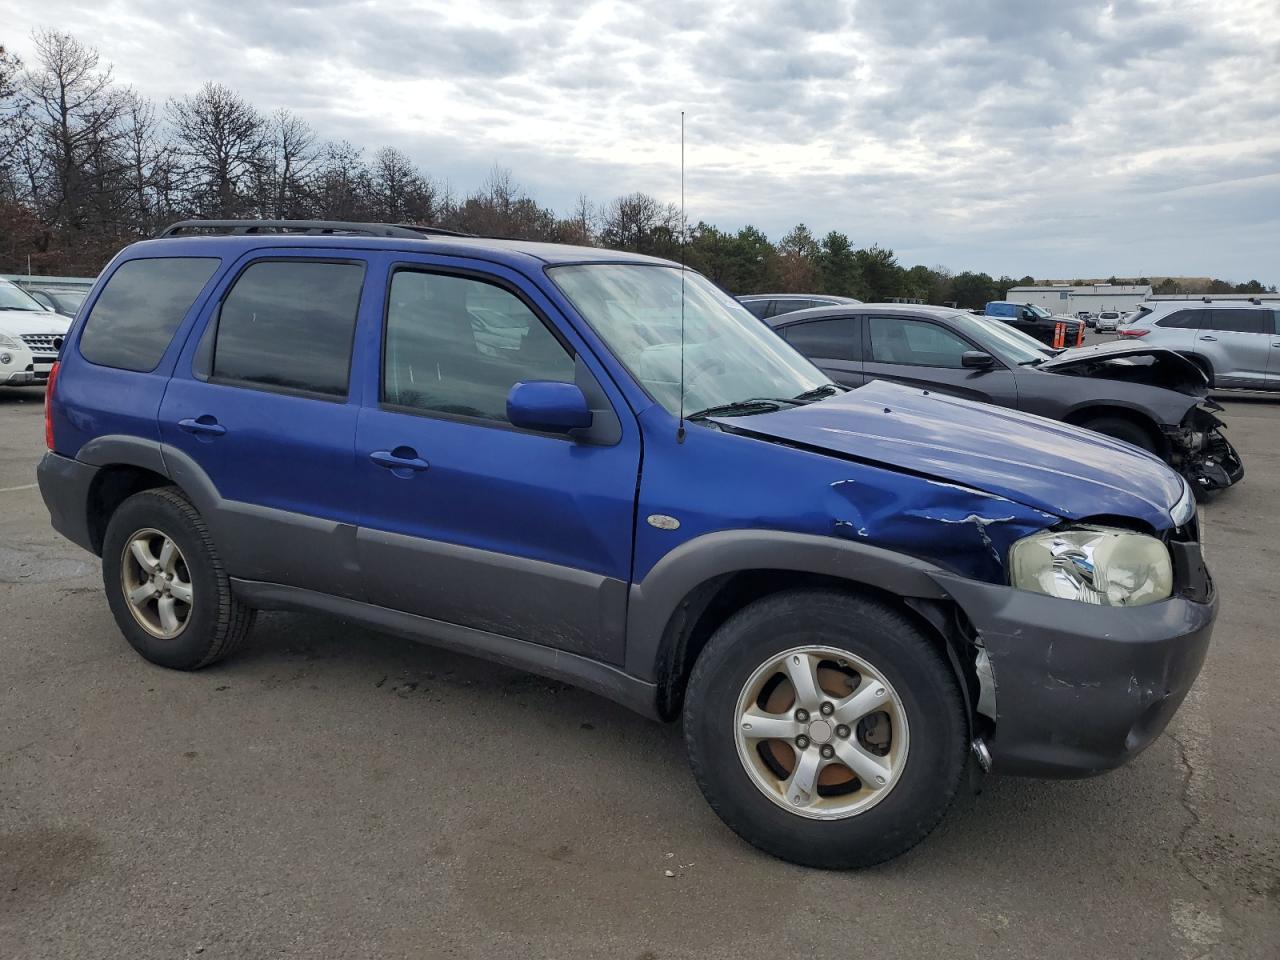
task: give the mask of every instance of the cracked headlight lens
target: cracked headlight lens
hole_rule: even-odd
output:
[[[1012,586],[1056,597],[1100,605],[1137,606],[1163,601],[1171,595],[1173,579],[1170,555],[1164,544],[1154,537],[1125,530],[1094,526],[1079,526],[1063,530],[1042,532],[1017,541],[1010,550],[1010,575]]]

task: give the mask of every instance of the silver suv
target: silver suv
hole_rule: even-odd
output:
[[[1141,337],[1144,344],[1167,347],[1187,356],[1200,365],[1214,386],[1280,391],[1280,312],[1274,305],[1218,301],[1198,302],[1171,301],[1145,304],[1117,332],[1123,337]]]

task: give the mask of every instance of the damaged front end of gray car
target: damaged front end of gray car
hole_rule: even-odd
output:
[[[1200,366],[1186,357],[1166,348],[1133,346],[1121,343],[1109,343],[1062,353],[1043,364],[1042,369],[1067,376],[1096,379],[1158,389],[1158,397],[1144,390],[1141,407],[1158,421],[1165,445],[1164,458],[1186,478],[1198,495],[1232,486],[1243,478],[1244,468],[1240,457],[1225,435],[1226,424],[1217,416],[1224,408],[1208,396],[1210,381]]]

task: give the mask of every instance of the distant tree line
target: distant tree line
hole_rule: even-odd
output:
[[[871,301],[903,297],[973,307],[1003,296],[1009,287],[1036,280],[899,264],[892,250],[875,245],[856,249],[847,235],[834,230],[819,238],[801,223],[775,243],[752,225],[731,233],[704,222],[686,225],[677,206],[635,192],[598,205],[583,195],[564,216],[543,206],[516,183],[511,172],[496,166],[478,188],[462,196],[418,168],[404,153],[389,145],[370,153],[346,141],[326,141],[301,117],[285,108],[266,115],[227,86],[208,82],[195,92],[157,105],[115,81],[96,50],[64,32],[48,30],[34,34],[35,61],[25,65],[0,45],[0,271],[93,276],[122,245],[153,234],[167,223],[188,218],[324,219],[427,224],[481,235],[595,245],[669,257],[684,259],[731,293],[774,291],[840,294]]]

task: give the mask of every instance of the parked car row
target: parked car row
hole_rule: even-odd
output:
[[[1242,478],[1244,465],[1221,431],[1220,406],[1208,398],[1208,382],[1198,366],[1174,352],[1133,343],[1114,342],[1057,352],[996,319],[950,308],[864,303],[858,306],[803,310],[766,321],[788,341],[837,382],[850,387],[885,380],[1016,409],[1090,429],[1134,445],[1160,457],[1186,477],[1200,491],[1222,489]]]
[[[67,335],[46,392],[46,452],[37,477],[55,529],[101,558],[105,598],[123,636],[146,659],[172,669],[195,670],[229,655],[247,639],[257,609],[312,610],[570,681],[657,719],[681,720],[693,775],[715,812],[746,841],[795,863],[842,869],[891,859],[921,841],[945,815],[962,783],[990,772],[1054,777],[1093,775],[1125,763],[1159,737],[1197,676],[1209,642],[1218,602],[1202,558],[1192,486],[1138,445],[967,397],[1073,415],[1083,394],[1114,392],[1152,409],[1152,443],[1200,450],[1171,428],[1215,432],[1200,403],[1203,375],[1165,350],[1100,351],[1073,365],[999,322],[954,311],[848,303],[781,317],[782,338],[703,277],[670,262],[627,252],[456,236],[374,223],[182,223],[121,252],[103,272]]]
[[[0,386],[18,386],[45,382],[48,378],[69,325],[68,319],[43,305],[16,285],[0,279]]]
[[[87,296],[89,290],[74,290],[51,287],[27,287],[26,292],[46,308],[69,318],[74,317],[77,311]]]
[[[984,315],[1002,322],[1042,343],[1051,347],[1083,345],[1085,326],[1084,322],[1074,318],[1050,314],[1041,307],[1031,304],[1019,304],[1007,301],[991,301],[986,304]],[[1063,342],[1057,342],[1060,335]]]

